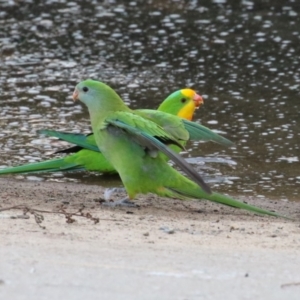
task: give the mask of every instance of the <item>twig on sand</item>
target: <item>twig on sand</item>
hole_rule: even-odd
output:
[[[281,288],[285,288],[295,286],[300,286],[300,282],[292,282],[290,283],[286,283],[281,285]]]
[[[84,212],[84,207],[81,208],[74,212],[67,212],[64,206],[59,207],[57,211],[52,211],[42,210],[34,208],[24,205],[14,205],[16,206],[12,206],[4,208],[0,208],[0,212],[5,211],[17,209],[21,209],[22,210],[24,215],[26,215],[29,213],[33,215],[36,223],[37,223],[40,228],[45,229],[45,226],[40,225],[44,220],[44,216],[42,215],[43,213],[54,214],[61,214],[65,216],[66,220],[67,223],[71,223],[75,222],[74,216],[75,217],[82,217],[88,219],[92,221],[96,224],[100,222],[100,219],[97,217],[93,217],[91,213],[89,212]],[[110,221],[114,221],[116,220],[112,220]]]

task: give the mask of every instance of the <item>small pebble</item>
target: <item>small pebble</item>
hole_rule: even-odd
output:
[[[175,230],[173,229],[171,229],[167,227],[160,227],[159,229],[165,232],[166,233],[170,234],[174,234],[175,232]]]

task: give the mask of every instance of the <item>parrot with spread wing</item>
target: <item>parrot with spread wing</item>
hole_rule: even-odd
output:
[[[86,80],[76,85],[73,95],[74,101],[79,100],[87,106],[90,116],[93,133],[99,150],[118,172],[126,190],[129,199],[134,199],[137,194],[155,193],[160,196],[183,199],[192,198],[203,199],[254,212],[275,216],[280,216],[279,214],[244,203],[227,196],[213,192],[196,171],[179,155],[168,146],[173,145],[182,148],[182,142],[189,140],[189,135],[183,125],[181,118],[161,112],[155,115],[150,112],[133,111],[126,105],[115,91],[100,81]],[[170,159],[188,175],[190,179],[180,173],[166,162],[165,155]]]
[[[83,170],[94,171],[102,173],[114,173],[116,172],[112,165],[107,161],[101,153],[100,153],[93,134],[88,135],[62,132],[51,130],[40,130],[39,132],[47,135],[56,137],[74,144],[75,146],[56,152],[70,154],[62,158],[54,159],[7,168],[0,170],[0,175],[18,173],[47,172],[70,171],[79,171]],[[196,140],[211,141],[230,147],[233,143],[227,139],[215,133],[209,129],[197,123],[191,122],[195,110],[203,104],[203,98],[191,89],[182,89],[174,92],[166,98],[158,108],[158,111],[161,111],[179,116],[183,118],[185,128],[189,131],[190,139]],[[145,110],[137,110],[141,112],[148,111],[148,114],[154,114],[158,113],[157,111]],[[174,146],[175,151],[180,151],[179,147]]]

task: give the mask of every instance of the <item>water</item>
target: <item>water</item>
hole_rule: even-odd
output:
[[[300,68],[300,4],[296,1],[230,1],[223,0],[203,1],[106,1],[100,4],[96,1],[72,1],[56,0],[40,1],[28,0],[20,1],[0,0],[0,99],[1,103],[0,120],[1,131],[0,166],[13,165],[49,158],[51,153],[66,144],[39,136],[35,131],[42,128],[53,128],[66,131],[90,132],[87,110],[79,104],[74,105],[70,97],[75,85],[81,79],[92,78],[104,81],[116,89],[132,108],[156,108],[160,101],[173,91],[187,86],[195,89],[205,98],[205,105],[197,112],[195,119],[225,135],[236,143],[230,150],[210,143],[191,143],[189,152],[185,156],[206,157],[192,160],[195,167],[205,175],[215,189],[221,192],[279,199],[299,200],[300,184],[299,152]],[[118,178],[84,174],[58,174],[28,177],[33,180],[79,181],[87,183],[98,183],[107,186],[119,184]]]

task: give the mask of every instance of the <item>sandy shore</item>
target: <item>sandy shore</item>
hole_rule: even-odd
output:
[[[1,233],[0,262],[0,299],[171,299],[191,300],[196,299],[300,299],[300,202],[280,202],[258,199],[246,199],[252,203],[291,216],[295,221],[260,216],[206,202],[170,200],[151,196],[138,198],[139,208],[113,208],[105,207],[99,202],[103,195],[104,190],[97,186],[66,183],[20,181],[13,178],[0,178],[1,195],[0,210]],[[2,209],[17,205],[22,207],[8,210]]]

